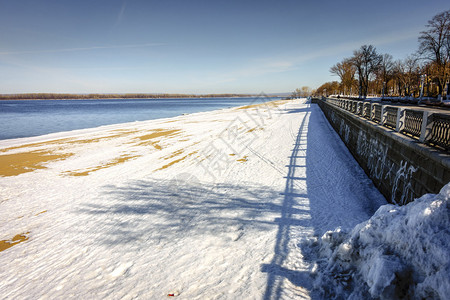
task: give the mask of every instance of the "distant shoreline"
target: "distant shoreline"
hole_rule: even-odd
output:
[[[174,99],[185,98],[226,98],[249,97],[254,97],[257,95],[247,94],[203,94],[199,95],[187,94],[68,94],[46,93],[31,93],[27,94],[6,94],[0,95],[0,100],[81,100],[112,99],[110,100],[119,99],[169,99],[176,98]],[[275,97],[277,96],[271,95],[269,97]]]

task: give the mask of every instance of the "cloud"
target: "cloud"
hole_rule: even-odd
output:
[[[127,1],[123,1],[122,5],[117,18],[115,26],[119,25],[122,22],[126,8],[127,4]]]
[[[51,49],[41,50],[16,51],[10,51],[0,52],[0,55],[7,55],[28,54],[35,54],[56,53],[71,52],[86,51],[106,49],[116,49],[131,48],[152,47],[157,46],[161,46],[166,45],[163,43],[147,43],[143,44],[137,44],[123,45],[101,46],[82,47],[74,48]]]

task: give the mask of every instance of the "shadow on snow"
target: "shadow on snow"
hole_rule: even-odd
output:
[[[298,230],[304,225],[303,232],[307,233],[309,227],[314,237],[320,237],[327,231],[340,226],[344,229],[349,229],[370,217],[380,205],[386,204],[379,199],[384,199],[356,162],[344,144],[325,118],[316,104],[289,111],[289,113],[303,113],[303,119],[295,139],[294,147],[289,158],[283,202],[281,208],[281,217],[278,221],[278,230],[276,244],[274,248],[274,256],[270,264],[262,266],[261,270],[268,273],[268,277],[264,299],[280,299],[283,295],[284,278],[288,280],[294,285],[312,290],[312,280],[311,273],[308,268],[300,270],[292,270],[282,267],[293,249],[292,244],[297,242],[297,249],[310,265],[314,260],[316,255],[312,251],[308,243],[304,243],[300,240],[309,236],[298,236],[294,242],[292,231]],[[298,222],[299,215],[295,208],[301,203],[305,204],[305,197],[309,208],[305,211],[309,216],[308,222]],[[310,295],[314,298],[320,297],[314,293]]]
[[[261,271],[268,273],[268,277],[264,299],[279,299],[282,292],[283,279],[285,278],[295,285],[311,288],[307,286],[309,273],[288,269],[282,266],[289,254],[290,249],[291,227],[296,226],[307,226],[310,224],[304,224],[293,218],[296,213],[294,207],[297,203],[296,198],[307,198],[308,196],[305,188],[305,182],[306,178],[296,176],[296,171],[305,167],[303,162],[306,157],[304,134],[307,130],[307,124],[309,109],[294,110],[292,113],[306,112],[306,116],[304,116],[296,137],[293,150],[289,159],[288,172],[286,179],[285,190],[283,194],[284,198],[282,203],[281,216],[278,220],[278,230],[273,259],[269,265],[262,265]]]
[[[276,225],[272,220],[278,215],[282,209],[279,204],[281,197],[279,191],[273,190],[269,187],[244,184],[242,186],[222,184],[208,185],[204,183],[188,182],[181,182],[177,180],[161,180],[150,179],[135,181],[124,186],[106,186],[105,198],[94,204],[85,204],[81,207],[80,212],[94,215],[100,214],[109,216],[100,226],[99,231],[103,232],[101,239],[108,244],[116,244],[140,241],[159,243],[174,242],[187,236],[201,235],[206,237],[210,235],[226,237],[238,230],[254,230],[261,231],[272,229]]]
[[[154,179],[138,180],[122,186],[106,186],[104,196],[95,204],[86,204],[80,208],[81,212],[93,215],[103,214],[108,216],[99,227],[100,241],[106,244],[116,245],[122,243],[141,242],[161,244],[176,242],[186,237],[196,235],[222,237],[227,241],[234,241],[240,238],[235,231],[256,232],[276,229],[277,233],[272,262],[261,266],[261,271],[267,273],[267,284],[263,299],[279,299],[282,295],[283,283],[286,278],[293,285],[311,290],[312,286],[309,270],[290,270],[283,265],[293,250],[292,243],[296,243],[296,250],[302,253],[303,258],[312,257],[307,245],[300,242],[301,236],[293,240],[293,231],[299,229],[310,230],[311,234],[318,237],[328,230],[332,230],[339,226],[347,229],[369,218],[380,205],[380,194],[376,191],[371,182],[354,160],[350,153],[324,117],[317,105],[307,105],[306,107],[289,111],[287,113],[298,113],[303,119],[298,131],[292,134],[295,141],[287,166],[286,185],[283,193],[270,187],[244,183],[240,185],[199,183],[194,180],[160,180]]]

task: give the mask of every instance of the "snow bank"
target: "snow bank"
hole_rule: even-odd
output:
[[[447,299],[450,294],[450,225],[449,221],[450,203],[450,183],[441,189],[438,195],[428,194],[405,206],[389,205],[381,206],[371,219],[358,225],[349,233],[345,233],[339,228],[333,231],[326,232],[315,246],[319,247],[319,252],[322,259],[318,261],[318,275],[315,281],[315,288],[319,289],[327,298],[339,298],[356,299],[369,298],[394,299],[398,298],[421,299]]]

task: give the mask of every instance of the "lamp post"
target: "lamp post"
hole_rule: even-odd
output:
[[[424,82],[427,75],[425,74],[424,74],[420,76],[421,80],[420,88],[420,92],[419,105],[422,101],[424,88]]]
[[[450,79],[447,79],[446,86],[447,84],[446,93],[446,100],[449,100],[450,87],[449,80]],[[447,73],[446,76],[448,78],[448,75]]]
[[[448,100],[449,100],[449,96],[450,88],[449,81],[446,82],[446,87],[445,92],[446,94],[445,99]]]

